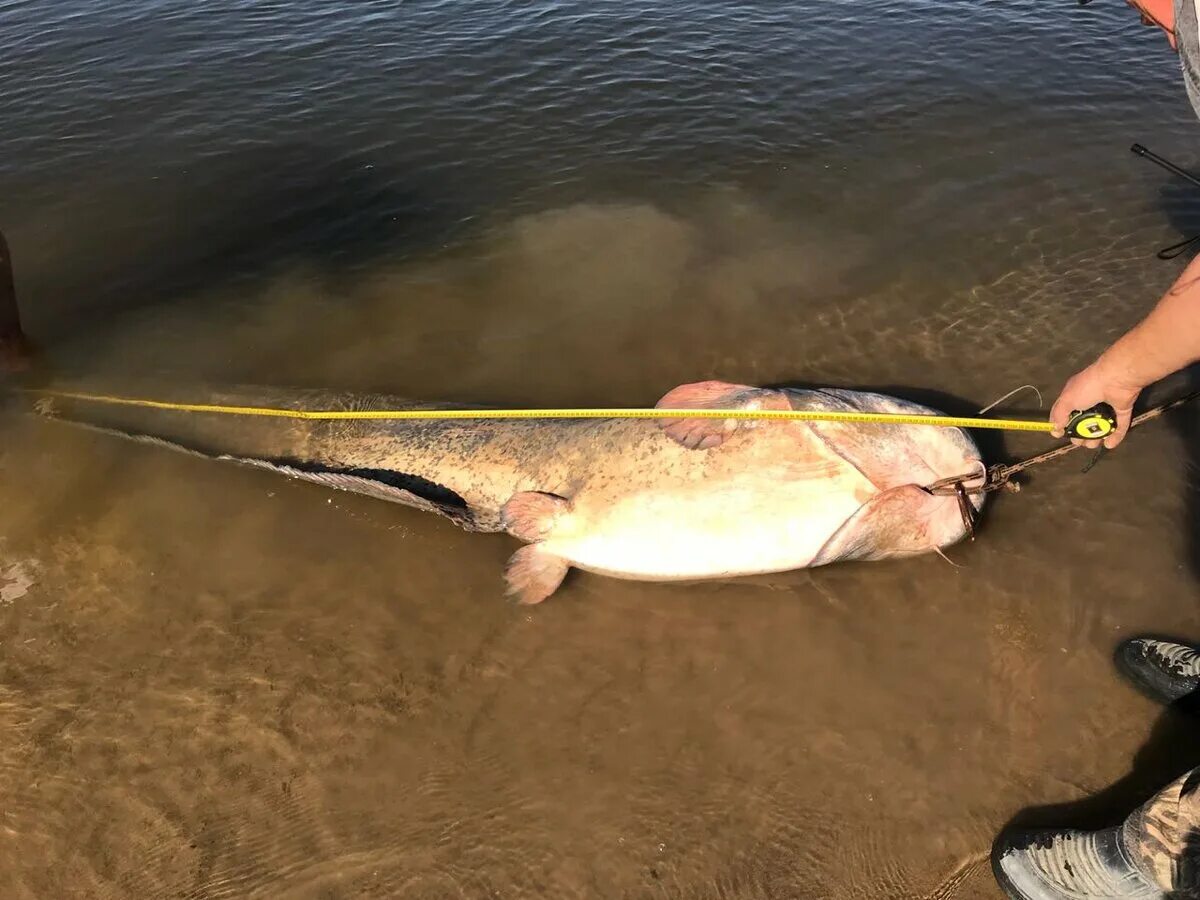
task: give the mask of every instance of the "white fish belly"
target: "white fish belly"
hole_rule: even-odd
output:
[[[862,502],[844,482],[820,481],[711,489],[687,493],[647,492],[625,498],[602,511],[577,510],[573,526],[543,542],[544,549],[583,569],[610,575],[649,580],[697,579],[785,571],[806,566],[839,527],[858,510]]]

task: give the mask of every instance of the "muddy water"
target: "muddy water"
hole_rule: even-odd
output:
[[[1026,382],[1048,392],[1139,315],[1178,270],[1152,253],[1200,224],[1193,195],[1126,152],[1133,140],[1192,165],[1197,134],[1171,54],[1120,5],[772,2],[420,3],[358,9],[298,0],[276,4],[25,2],[2,2],[0,204],[30,328],[62,371],[382,390],[429,399],[547,404],[645,404],[679,382],[704,378],[881,386],[967,412]],[[3,419],[0,456],[0,895],[14,898],[313,897],[997,898],[984,857],[996,831],[1012,819],[1087,826],[1116,822],[1130,805],[1200,759],[1197,727],[1138,698],[1111,670],[1113,644],[1143,630],[1199,636],[1200,500],[1192,492],[1195,418],[1152,425],[1084,478],[1073,458],[994,503],[979,542],[937,557],[701,585],[642,585],[580,575],[543,607],[519,610],[502,601],[499,574],[513,541],[464,533],[415,512],[44,423]],[[994,460],[1041,447],[1027,436],[986,447]]]

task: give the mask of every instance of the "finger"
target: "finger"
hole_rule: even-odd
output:
[[[1127,428],[1118,427],[1112,434],[1105,438],[1103,444],[1106,449],[1114,449],[1120,445],[1123,441],[1127,432]]]
[[[1065,430],[1071,415],[1075,407],[1069,395],[1072,391],[1069,382],[1052,407],[1050,412],[1049,419],[1057,432],[1056,437],[1061,437]]]
[[[1051,434],[1056,438],[1062,438],[1064,435],[1069,416],[1060,414],[1057,405],[1051,412],[1049,419],[1051,426]]]
[[[1051,409],[1049,416],[1050,421],[1059,433],[1057,436],[1061,436],[1069,417],[1067,408],[1069,404],[1065,403],[1063,397],[1060,396]]]
[[[1131,426],[1132,409],[1128,410],[1120,410],[1116,411],[1117,424],[1115,431],[1104,440],[1104,446],[1108,449],[1114,449],[1123,442]]]

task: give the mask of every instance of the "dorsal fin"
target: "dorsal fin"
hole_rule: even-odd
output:
[[[787,395],[779,391],[717,381],[707,381],[678,386],[667,393],[655,406],[660,409],[717,409],[744,410],[759,409],[786,410],[791,408]],[[672,440],[690,449],[708,449],[719,446],[740,428],[752,427],[755,423],[750,420],[729,420],[705,418],[661,419],[661,427]]]

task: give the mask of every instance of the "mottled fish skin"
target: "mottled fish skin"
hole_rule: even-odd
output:
[[[214,458],[237,461],[361,493],[365,493],[448,515],[459,525],[471,531],[501,531],[500,507],[512,494],[546,481],[561,482],[555,475],[555,447],[542,432],[546,423],[527,421],[493,421],[315,420],[201,413],[115,405],[53,397],[36,405],[41,415],[138,439],[146,439]],[[461,405],[426,403],[380,394],[370,395],[321,390],[287,390],[255,387],[189,388],[123,386],[101,390],[86,384],[55,384],[54,391],[94,393],[194,404],[305,410],[396,410],[468,408]],[[557,432],[570,434],[604,422],[559,422]],[[372,486],[351,483],[355,478]]]
[[[523,526],[505,521],[505,504],[530,492],[560,498],[549,527],[538,531],[526,554],[510,563],[509,584],[528,603],[554,590],[569,566],[618,577],[646,580],[691,580],[790,570],[846,558],[877,559],[930,551],[961,539],[965,533],[955,498],[885,493],[973,469],[980,462],[973,442],[956,429],[788,421],[741,423],[719,447],[692,450],[666,435],[661,422],[643,419],[469,420],[308,420],[169,411],[55,399],[41,406],[46,415],[218,458],[233,460],[438,513],[471,531],[508,531],[527,540]],[[110,389],[109,393],[179,402],[300,409],[441,409],[470,407],[418,402],[390,396],[256,388],[166,389],[158,385],[154,390]],[[842,391],[786,391],[787,403],[794,408],[932,412],[923,407],[879,395]],[[512,583],[519,576],[538,580],[537,587]],[[88,390],[83,385],[58,385],[62,390]]]

